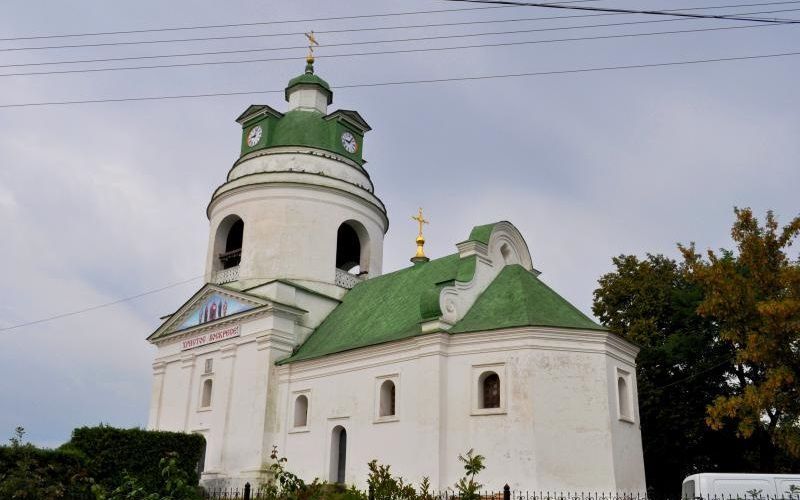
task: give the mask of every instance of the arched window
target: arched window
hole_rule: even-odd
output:
[[[330,481],[341,484],[345,482],[347,444],[347,431],[341,426],[336,426],[332,431],[330,461]]]
[[[294,427],[298,428],[307,426],[308,410],[308,400],[307,396],[303,395],[299,395],[295,400],[294,411]]]
[[[350,220],[341,224],[337,231],[337,241],[335,267],[339,270],[355,275],[367,274],[369,270],[369,235],[366,229],[360,222],[354,220]]]
[[[620,418],[632,419],[630,395],[626,377],[622,376],[618,376],[617,384],[618,394],[618,409]]]
[[[396,387],[394,382],[390,380],[386,380],[381,384],[380,389],[379,417],[383,417],[394,416],[396,413]]]
[[[482,373],[478,381],[478,398],[479,408],[500,408],[501,403],[500,396],[500,378],[498,374],[492,371]]]
[[[242,219],[235,215],[228,215],[219,225],[216,233],[215,248],[218,255],[221,270],[238,266],[240,262],[243,240],[244,223]]]
[[[350,272],[359,267],[361,262],[361,243],[357,233],[353,227],[349,223],[344,223],[339,228],[337,232],[337,241],[336,268]]]
[[[206,408],[211,406],[212,390],[212,386],[213,384],[211,379],[206,379],[203,383],[201,401],[201,407]]]

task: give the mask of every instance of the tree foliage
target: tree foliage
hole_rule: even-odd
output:
[[[721,391],[725,391],[725,373],[730,368],[731,349],[717,342],[717,330],[714,324],[698,315],[696,310],[702,300],[702,293],[698,286],[687,279],[685,266],[662,255],[647,255],[643,260],[633,256],[620,256],[613,259],[615,270],[601,277],[594,298],[593,312],[603,324],[613,331],[641,347],[637,360],[637,379],[641,427],[647,480],[655,497],[676,496],[683,477],[695,472],[743,466],[738,459],[742,454],[732,433],[714,433],[704,424],[705,409]]]
[[[793,457],[800,458],[800,392],[798,388],[800,373],[800,261],[791,259],[789,252],[791,244],[800,234],[800,216],[781,229],[772,211],[767,213],[765,224],[761,225],[749,208],[735,210],[736,218],[731,234],[737,250],[708,251],[704,259],[692,245],[681,247],[692,280],[702,288],[704,297],[698,309],[699,314],[718,325],[721,340],[735,350],[734,365],[729,378],[730,394],[720,394],[708,408],[707,423],[716,430],[732,425],[740,436],[747,438],[764,433],[772,443]],[[768,454],[761,457],[766,466],[774,464],[774,456]]]
[[[766,227],[761,229],[749,210],[737,210],[732,234],[738,251],[709,252],[706,260],[696,253],[693,246],[680,247],[685,258],[679,262],[664,256],[648,254],[644,259],[625,254],[613,259],[615,270],[601,277],[594,295],[593,312],[606,327],[641,347],[637,362],[640,415],[647,480],[656,497],[675,496],[685,475],[703,471],[753,471],[774,472],[800,466],[800,460],[793,459],[791,418],[797,424],[796,404],[800,404],[796,386],[789,383],[798,373],[798,265],[785,252],[798,230],[798,218],[780,232],[772,214],[768,214]],[[770,432],[770,413],[775,417],[774,432]]]

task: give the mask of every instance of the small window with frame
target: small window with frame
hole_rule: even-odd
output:
[[[375,393],[375,423],[397,421],[399,418],[399,407],[398,403],[399,387],[399,375],[395,374],[393,375],[382,376],[376,378]]]
[[[615,376],[616,382],[617,405],[618,413],[618,420],[630,423],[635,423],[634,413],[633,396],[632,373],[617,367]]]
[[[474,365],[472,369],[471,385],[472,399],[471,415],[487,415],[506,414],[508,405],[506,399],[508,381],[504,363],[492,363],[494,364]]]

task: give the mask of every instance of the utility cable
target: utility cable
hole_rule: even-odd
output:
[[[480,48],[490,48],[553,43],[562,43],[580,41],[613,39],[706,32],[734,30],[781,26],[776,24],[756,24],[744,26],[734,26],[653,32],[610,35],[603,35],[567,38],[511,42],[505,42],[413,49],[406,49],[321,55],[314,56],[317,59],[334,59],[348,57],[401,54],[450,51]],[[81,74],[132,70],[165,69],[243,64],[260,63],[299,60],[295,55],[290,57],[264,58],[254,58],[248,59],[164,64],[102,68],[76,69],[23,72],[15,73],[0,73],[0,78],[15,76],[35,76],[69,74]]]
[[[664,385],[659,387],[654,388],[654,390],[659,390],[663,389],[685,382],[694,378],[700,375],[707,373],[716,369],[724,365],[733,361],[733,357],[729,356],[719,363],[712,366],[706,369],[692,374],[688,376]]]
[[[84,64],[104,62],[114,62],[136,60],[144,60],[185,57],[195,57],[213,55],[223,55],[249,53],[276,50],[286,50],[300,48],[296,47],[275,49],[268,48],[257,48],[230,50],[194,52],[185,53],[159,54],[142,56],[84,59],[60,61],[50,61],[30,63],[21,63],[0,65],[0,68],[23,67],[72,64]],[[512,22],[579,17],[592,17],[614,15],[618,14],[593,14],[591,15],[563,16],[518,19],[483,21],[460,23],[449,23],[429,25],[421,25],[398,27],[390,27],[384,29],[393,29],[439,26],[447,26],[457,24],[479,24]],[[552,31],[587,28],[642,24],[660,23],[677,21],[682,22],[688,21],[692,19],[675,18],[677,19],[665,19],[589,25],[570,26],[542,29],[538,31]],[[758,14],[796,11],[799,9],[783,9],[779,10],[750,12],[742,14]],[[779,2],[782,3],[800,3],[800,0],[794,0],[790,2]],[[385,28],[367,28],[371,29],[383,29]],[[285,60],[281,58],[276,60]]]
[[[149,295],[192,282],[205,276],[201,275],[189,279],[173,283],[154,289],[149,290],[133,295],[112,301],[64,313],[54,315],[31,321],[20,323],[5,327],[0,328],[0,333],[38,324],[48,322],[67,317],[73,316],[126,302]]]
[[[800,51],[717,58],[701,59],[642,64],[579,68],[561,70],[458,77],[430,79],[380,82],[334,86],[333,90],[424,84],[445,83],[465,81],[475,81],[510,78],[532,77],[634,69],[664,67],[722,62],[753,60],[796,56],[800,55]],[[279,90],[256,90],[189,94],[165,96],[143,96],[120,98],[113,98],[61,101],[37,102],[4,104],[0,105],[0,109],[21,108],[48,106],[128,102],[198,98],[285,93],[283,88]]]
[[[167,39],[106,42],[97,43],[39,46],[15,47],[0,48],[0,52],[35,51],[40,50],[86,48],[139,45],[146,45],[170,43],[200,42],[260,38],[280,36],[302,35],[299,33],[280,33],[262,34],[230,35],[210,37],[179,38]],[[800,22],[796,20],[745,17],[730,17],[723,15],[711,16],[707,18],[757,22],[771,22],[775,23]],[[660,11],[667,15],[671,15],[694,19],[706,19],[701,15],[692,15],[674,10]],[[618,15],[622,13],[617,12],[600,14],[577,16],[551,16],[533,20],[559,19],[573,17],[593,17],[599,15]],[[263,50],[306,49],[306,45]],[[342,46],[347,44],[321,44],[320,47]],[[786,12],[792,9],[758,12],[765,13]],[[353,30],[354,31],[374,31],[380,28],[368,29]],[[361,42],[359,43],[388,43],[383,41]],[[706,7],[710,8],[723,8],[721,7]],[[423,24],[418,27],[427,27]],[[395,30],[403,27],[396,27]],[[417,39],[409,39],[413,41]]]
[[[673,12],[661,10],[642,10],[611,8],[577,6],[546,3],[524,2],[517,2],[509,0],[446,0],[445,1],[513,6],[540,7],[558,9],[579,10],[601,12],[627,14],[656,15],[667,16],[675,16],[700,19],[720,19],[746,21],[754,21],[781,22],[777,20],[770,20],[724,15],[696,14],[681,12]]]
[[[16,37],[0,38],[0,42],[5,41],[12,41],[42,39],[95,36],[119,35],[160,32],[205,29],[261,26],[294,23],[308,23],[332,21],[389,17],[469,11],[505,8],[511,8],[515,6],[485,6],[463,8],[383,13],[302,19],[266,21],[209,25],[185,26],[112,31],[63,34],[37,35],[20,36]],[[579,3],[599,1],[600,0],[571,0],[557,3],[564,4]],[[783,2],[773,2],[765,4],[778,4]]]

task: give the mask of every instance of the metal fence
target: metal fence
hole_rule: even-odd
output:
[[[616,492],[580,492],[513,490],[507,485],[501,490],[490,490],[478,492],[481,500],[648,500],[647,495],[642,493]],[[204,490],[203,497],[208,500],[269,500],[275,498],[274,494],[261,493],[247,482],[242,488]],[[682,499],[676,496],[676,500],[800,500],[800,495],[787,492],[783,495],[718,495],[703,497],[696,497],[689,499]],[[431,493],[431,500],[460,500],[459,492],[451,490],[445,490]],[[369,500],[390,500],[376,497],[371,488],[364,494]]]

